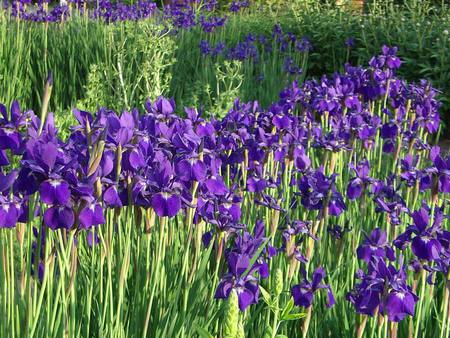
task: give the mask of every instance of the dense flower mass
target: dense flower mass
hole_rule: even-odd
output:
[[[41,1],[34,5],[30,1],[18,0],[13,0],[10,4],[6,0],[3,7],[10,10],[11,16],[21,20],[37,22],[63,22],[69,19],[73,15],[77,14],[83,17],[95,19],[101,19],[107,22],[128,21],[126,20],[134,21],[146,19],[154,15],[157,8],[154,2],[147,0],[140,0],[133,4],[128,4],[121,2],[113,2],[109,0],[102,0],[95,3],[95,6],[88,1],[76,0],[64,1],[59,4],[50,6],[47,1]]]
[[[256,102],[242,102],[237,98],[224,118],[206,120],[196,108],[185,108],[184,117],[176,114],[175,100],[160,97],[146,103],[144,113],[135,109],[118,113],[103,107],[95,113],[74,109],[76,123],[65,140],[59,137],[52,113],[39,117],[31,111],[22,111],[16,101],[9,109],[0,104],[0,228],[15,228],[40,216],[44,231],[77,235],[89,232],[89,246],[110,241],[102,235],[96,236],[106,222],[116,222],[119,210],[134,211],[146,224],[145,233],[151,233],[156,219],[162,230],[158,245],[158,258],[163,252],[165,226],[172,221],[167,241],[174,240],[173,224],[186,227],[189,234],[188,245],[194,242],[196,259],[200,254],[200,243],[214,257],[214,298],[225,299],[236,292],[240,311],[245,311],[259,303],[263,288],[270,282],[272,262],[280,262],[287,267],[293,304],[311,310],[311,304],[331,306],[339,300],[332,291],[333,275],[340,273],[327,259],[339,264],[344,255],[356,256],[364,267],[355,270],[357,282],[346,285],[347,299],[359,314],[384,317],[395,324],[424,306],[417,288],[419,280],[440,283],[449,279],[450,235],[448,229],[448,202],[442,197],[450,191],[450,156],[430,144],[439,127],[439,105],[433,88],[426,82],[411,84],[397,77],[394,72],[402,65],[395,48],[384,47],[381,55],[372,58],[368,68],[345,65],[345,71],[302,83],[294,82],[280,93],[279,100],[265,109]],[[226,52],[237,58],[253,53],[249,36],[244,44]],[[33,267],[42,281],[47,273],[41,265],[40,247],[36,243]],[[300,50],[310,50],[309,40],[295,40],[294,46]],[[193,276],[186,273],[182,283],[191,284]],[[324,254],[323,246],[331,246],[334,254]],[[187,257],[183,262],[183,272],[189,270]],[[327,297],[320,297],[319,290],[326,290]],[[282,39],[276,28],[273,36]],[[371,222],[358,224],[363,217]],[[411,259],[411,264],[403,265],[405,259]],[[265,301],[273,305],[264,292]]]
[[[46,1],[39,1],[36,5],[28,0],[14,0],[10,2],[5,0],[2,7],[9,12],[12,17],[25,21],[40,22],[64,22],[75,16],[97,20],[101,20],[108,23],[127,21],[135,21],[148,19],[154,17],[163,17],[166,23],[176,28],[188,29],[198,25],[207,33],[213,32],[216,28],[224,25],[227,19],[227,16],[216,16],[214,13],[218,7],[217,1],[213,0],[203,1],[192,1],[186,0],[174,1],[160,10],[158,8],[155,2],[150,0],[141,0],[131,3],[119,1],[104,0],[96,1],[73,0],[63,1],[55,5],[51,5]],[[236,12],[235,7],[231,5],[230,12]],[[249,6],[247,1],[247,5],[241,3],[239,8]]]
[[[389,321],[398,322],[404,319],[406,315],[413,316],[415,304],[418,298],[412,291],[410,286],[406,285],[406,274],[404,266],[397,270],[394,266],[388,265],[381,259],[374,258],[368,266],[368,272],[365,273],[361,270],[357,272],[357,278],[361,280],[361,283],[357,284],[354,290],[348,294],[348,300],[354,304],[357,312],[363,314],[374,315],[377,310],[382,314],[387,314]]]
[[[240,41],[233,45],[229,45],[224,42],[220,41],[213,45],[207,40],[201,40],[199,46],[201,54],[206,57],[209,56],[214,58],[221,57],[230,60],[240,60],[238,61],[250,60],[255,63],[259,63],[265,54],[269,54],[275,51],[288,55],[288,51],[297,53],[302,59],[301,65],[305,63],[307,55],[312,49],[312,45],[308,38],[304,36],[299,38],[294,34],[290,32],[284,32],[278,24],[273,27],[271,35],[263,35],[265,34],[256,35],[249,33]],[[283,67],[283,71],[288,74],[294,76],[298,76],[302,74],[302,69],[297,60],[295,60],[290,56],[286,56]]]

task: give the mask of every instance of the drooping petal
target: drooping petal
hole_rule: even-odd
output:
[[[411,215],[414,221],[414,224],[422,231],[428,226],[429,222],[429,218],[428,211],[424,208],[422,208],[418,211],[416,211],[411,214],[413,215]]]
[[[313,299],[313,292],[309,289],[303,288],[301,284],[292,287],[291,292],[292,295],[294,300],[294,304],[297,306],[301,306],[307,308],[311,306]]]
[[[104,216],[103,214],[103,210],[100,204],[96,203],[93,203],[83,208],[79,215],[79,219],[80,223],[83,227],[83,228],[88,229],[92,226],[95,225],[104,224],[105,222]]]
[[[402,292],[396,292],[394,291],[389,294],[384,304],[383,308],[383,312],[387,314],[390,321],[395,322],[399,322],[403,320],[407,314],[412,315],[414,314],[414,308],[415,302],[414,297],[410,293]]]
[[[209,178],[211,179],[207,179],[205,183],[207,188],[209,192],[219,196],[224,195],[228,192],[228,190],[221,178]]]
[[[355,178],[351,180],[350,181],[347,188],[347,196],[348,196],[350,200],[354,200],[360,197],[362,193],[363,187],[363,183],[361,179],[359,178]]]
[[[231,280],[232,279],[224,278],[219,284],[216,290],[215,294],[215,298],[218,299],[224,299],[228,298],[233,287],[233,284]]]
[[[41,184],[39,190],[42,201],[47,204],[52,205],[56,204],[59,205],[66,205],[70,198],[70,189],[69,185],[66,181],[60,180],[47,180]]]
[[[14,170],[9,173],[5,175],[3,175],[0,171],[0,193],[5,191],[9,189],[12,186],[18,175],[18,171]]]
[[[424,236],[425,237],[417,236],[412,240],[411,247],[414,254],[420,259],[424,259],[429,261],[434,260],[439,258],[442,247],[439,241],[436,239]]]
[[[13,228],[16,224],[18,220],[19,216],[19,211],[15,204],[13,203],[5,202],[7,203],[0,204],[0,228]]]
[[[70,229],[74,223],[74,214],[71,208],[61,206],[53,206],[46,210],[44,214],[44,222],[50,229],[54,230],[62,228],[63,229]]]
[[[179,196],[175,194],[172,195],[167,193],[159,193],[152,196],[151,204],[156,213],[160,217],[172,217],[177,214],[181,207],[181,200]]]
[[[266,180],[252,177],[247,180],[247,188],[249,192],[251,192],[258,193],[263,191],[266,187]]]
[[[238,288],[237,290],[238,300],[240,311],[244,312],[246,308],[252,304],[257,303],[257,296],[259,291],[258,287],[255,283],[251,282],[247,282],[244,289],[242,289]]]
[[[111,186],[105,191],[103,195],[103,199],[105,203],[108,207],[122,207],[122,202],[119,195],[116,187],[115,186]]]

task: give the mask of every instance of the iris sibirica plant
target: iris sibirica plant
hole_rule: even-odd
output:
[[[402,62],[396,55],[396,48],[385,47],[365,68],[346,65],[344,72],[287,86],[279,95],[279,100],[267,107],[236,99],[223,119],[206,119],[198,108],[189,107],[179,116],[173,100],[161,97],[146,103],[144,112],[134,109],[120,113],[101,107],[95,113],[74,109],[75,121],[67,138],[60,137],[52,114],[43,109],[40,116],[13,103],[10,109],[0,105],[0,316],[0,336],[209,336],[322,336],[339,332],[340,336],[449,336],[449,279],[450,245],[448,193],[450,157],[432,143],[440,136],[439,105],[433,88],[425,81],[418,84],[408,83],[395,75]],[[306,39],[298,45],[310,49]]]

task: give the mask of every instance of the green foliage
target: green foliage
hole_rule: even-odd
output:
[[[174,62],[173,53],[175,46],[174,41],[166,35],[160,35],[162,28],[147,22],[138,22],[136,23],[127,23],[120,27],[112,26],[108,36],[109,46],[108,61],[97,64],[91,65],[85,90],[86,94],[84,98],[79,101],[77,105],[88,110],[95,110],[102,106],[110,107],[119,111],[123,109],[130,109],[134,106],[142,104],[148,98],[152,100],[161,95],[167,94],[171,78],[170,68]]]

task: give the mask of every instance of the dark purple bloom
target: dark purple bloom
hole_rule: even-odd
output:
[[[328,226],[327,230],[328,232],[334,239],[339,240],[343,239],[343,237],[345,234],[345,233],[350,231],[350,229],[348,226],[344,227],[342,227],[336,224],[337,225],[332,225]]]
[[[267,183],[265,179],[254,177],[252,177],[247,180],[247,188],[249,192],[254,192],[258,193],[264,191],[267,185]]]
[[[97,225],[103,224],[105,223],[105,219],[103,213],[103,209],[99,203],[94,203],[89,204],[82,209],[79,215],[79,221],[81,226],[85,229],[90,229],[92,226]]]
[[[52,230],[61,229],[69,229],[73,226],[75,217],[73,212],[71,208],[63,206],[52,206],[45,211],[44,216],[44,221],[47,226]]]
[[[359,198],[364,190],[365,186],[371,182],[369,175],[370,171],[370,163],[366,160],[362,160],[364,161],[359,162],[356,167],[352,164],[350,164],[350,168],[356,173],[356,177],[351,179],[348,184],[347,189],[347,196],[352,200]]]
[[[382,52],[385,57],[385,61],[388,68],[392,69],[396,69],[400,68],[401,62],[400,57],[396,56],[397,52],[397,47],[389,47],[385,45],[382,48]]]
[[[401,224],[400,216],[404,213],[410,211],[407,207],[405,202],[399,193],[400,186],[395,186],[394,183],[395,176],[391,175],[386,181],[387,182],[372,180],[371,191],[374,196],[374,201],[376,205],[376,212],[386,212],[389,216],[388,218],[391,224],[396,225]]]
[[[11,106],[10,113],[10,117],[8,117],[7,111],[5,106],[1,104],[0,105],[0,151],[3,150],[9,149],[15,154],[19,154],[21,149],[23,140],[22,136],[20,132],[20,128],[26,124],[27,113],[22,113],[19,106],[18,102],[14,101]]]
[[[12,201],[4,200],[0,197],[0,228],[11,228],[15,227],[15,226],[18,221],[20,214],[20,206]]]
[[[65,205],[68,203],[70,196],[70,188],[68,183],[62,180],[54,179],[56,180],[48,180],[43,182],[40,186],[40,192],[41,200],[45,203],[51,205],[57,204],[58,205]]]
[[[220,299],[224,299],[228,298],[232,289],[236,290],[238,297],[240,310],[244,311],[249,305],[258,303],[259,297],[259,285],[256,277],[249,275],[242,276],[249,266],[250,258],[246,255],[238,255],[233,253],[227,258],[227,262],[230,273],[224,276],[218,286],[215,294],[215,298]]]
[[[9,173],[5,175],[0,171],[0,193],[5,192],[12,187],[12,186],[18,175],[18,171],[14,170]]]
[[[435,211],[434,222],[430,225],[429,211],[423,207],[421,209],[412,213],[411,216],[413,220],[413,224],[407,227],[406,231],[397,238],[394,243],[397,247],[404,249],[407,243],[411,243],[411,247],[413,252],[416,257],[422,260],[432,261],[440,258],[442,247],[441,243],[437,237],[442,230],[440,226],[444,216],[438,207]]]
[[[225,195],[228,191],[228,189],[223,181],[221,177],[211,177],[205,181],[205,185],[209,192],[215,195],[222,196],[220,195]]]
[[[415,304],[418,298],[412,291],[410,286],[406,285],[406,273],[403,266],[398,270],[392,265],[387,266],[383,259],[374,258],[369,264],[367,274],[359,270],[356,277],[362,281],[355,286],[353,290],[347,294],[347,299],[354,305],[357,312],[363,314],[373,316],[378,308],[380,314],[387,315],[389,320],[395,322],[402,321],[406,315],[413,316]]]
[[[314,295],[316,292],[322,289],[326,289],[328,298],[327,307],[332,307],[335,302],[333,294],[331,288],[328,284],[323,284],[322,281],[325,277],[325,272],[323,268],[319,266],[313,273],[311,281],[307,280],[306,271],[302,269],[303,278],[300,284],[296,285],[291,288],[291,293],[294,300],[294,305],[301,306],[307,308],[311,306],[313,301]]]
[[[215,298],[222,299],[227,299],[232,289],[236,290],[238,297],[240,310],[244,311],[249,305],[258,303],[259,297],[259,281],[257,277],[264,278],[268,278],[268,266],[263,253],[270,253],[269,247],[265,247],[267,243],[267,239],[264,236],[265,227],[263,222],[257,221],[253,235],[245,231],[237,236],[234,246],[226,251],[226,258],[229,271],[221,280],[216,290]],[[250,264],[253,259],[254,261],[252,267]]]
[[[198,157],[190,157],[192,158],[182,160],[176,164],[175,168],[177,175],[179,175],[180,179],[184,180],[189,181],[195,180],[199,182],[203,182],[205,180],[207,172],[207,168],[203,161],[201,161]]]
[[[390,245],[388,241],[386,232],[378,228],[376,228],[371,232],[370,236],[364,233],[365,239],[363,243],[357,248],[358,259],[361,259],[369,263],[373,257],[383,258],[387,258],[392,261],[395,260],[394,252]]]
[[[201,40],[199,46],[200,50],[203,56],[204,55],[210,55],[212,51],[212,48],[210,44],[207,40]]]
[[[111,208],[116,207],[122,207],[123,205],[122,201],[120,197],[117,188],[114,186],[112,186],[107,189],[106,190],[103,195],[103,200],[107,206]]]
[[[335,188],[335,175],[328,177],[323,174],[323,167],[319,169],[308,173],[302,176],[299,182],[299,186],[302,205],[311,210],[321,210],[325,207],[328,207],[330,215],[339,216],[346,208],[346,206],[342,196]]]
[[[164,192],[162,193],[158,193],[153,196],[151,200],[151,204],[156,213],[160,217],[172,217],[177,214],[181,207],[181,200],[179,196],[175,194],[172,194]]]
[[[434,167],[430,168],[428,171],[432,173],[433,175],[437,177],[438,183],[438,191],[445,193],[450,193],[450,155],[445,160],[440,154],[440,148],[437,146],[435,146],[431,149],[430,154],[431,160],[433,161]]]

